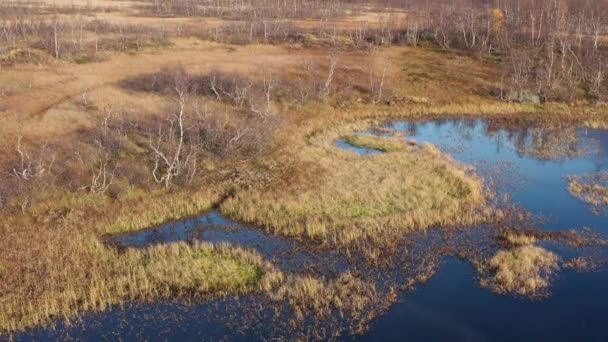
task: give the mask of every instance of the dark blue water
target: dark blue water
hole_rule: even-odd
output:
[[[534,139],[551,139],[553,135],[566,134],[557,130],[534,127],[523,129],[502,128],[483,120],[446,120],[448,121],[417,123],[395,123],[390,126],[397,131],[404,132],[419,142],[430,142],[444,150],[457,160],[473,166],[482,164],[486,168],[493,166],[504,171],[501,176],[513,180],[523,180],[523,186],[501,188],[501,191],[509,193],[514,202],[534,214],[543,215],[552,220],[543,229],[557,231],[586,226],[599,230],[608,229],[608,216],[592,215],[586,205],[567,191],[567,181],[565,177],[571,175],[583,175],[608,169],[607,159],[608,141],[601,138],[608,137],[605,131],[582,129],[573,129],[575,137],[565,138],[561,150],[567,150],[575,156],[571,157],[560,154],[553,156],[547,160],[536,158],[524,152],[534,143]]]
[[[369,332],[362,336],[348,336],[344,339],[411,341],[447,340],[454,341],[511,341],[515,340],[590,341],[608,341],[608,274],[606,270],[584,273],[561,271],[552,286],[552,296],[545,300],[538,301],[495,295],[488,290],[479,288],[474,269],[468,262],[447,257],[433,279],[411,292],[402,292],[399,302],[372,322]],[[405,133],[408,140],[433,143],[460,162],[474,166],[487,183],[495,183],[498,190],[509,194],[512,201],[534,214],[547,218],[540,228],[549,231],[561,231],[586,227],[602,233],[608,233],[608,217],[594,215],[586,205],[568,193],[565,176],[607,171],[608,132],[595,130],[562,128],[513,127],[496,122],[477,120],[442,120],[417,123],[391,123],[386,128]],[[184,306],[176,303],[132,304],[103,313],[85,315],[81,324],[65,327],[59,322],[57,329],[40,329],[17,336],[17,340],[70,338],[92,340],[140,339],[149,340],[211,340],[228,339],[253,340],[292,336],[289,330],[277,331],[273,326],[277,319],[251,297],[226,299]],[[113,238],[110,242],[120,247],[143,247],[151,244],[196,239],[217,242],[228,242],[256,250],[283,270],[331,275],[349,268],[339,255],[302,248],[297,242],[269,235],[258,229],[227,220],[214,211],[199,218],[161,226],[147,231]],[[257,323],[240,328],[242,305],[257,312]],[[553,155],[535,155],[530,147],[547,141],[558,147]],[[379,155],[379,151],[356,148],[338,140],[337,147],[365,155]],[[563,257],[569,256],[573,251],[558,246],[551,248]]]
[[[499,296],[478,287],[473,268],[469,263],[449,258],[435,277],[418,291],[403,294],[399,303],[395,305],[383,316],[376,320],[362,340],[419,341],[438,340],[461,341],[608,341],[608,272],[604,270],[589,273],[561,272],[553,284],[552,296],[542,301],[532,301],[505,296]],[[586,227],[602,233],[608,232],[608,217],[593,215],[586,205],[568,193],[566,176],[587,174],[607,170],[608,135],[605,131],[576,129],[574,140],[570,138],[564,144],[572,152],[569,157],[561,154],[550,157],[537,158],[524,151],[538,139],[550,139],[545,134],[560,134],[552,129],[535,136],[527,133],[522,129],[502,128],[494,123],[480,120],[447,120],[435,122],[409,123],[394,123],[388,127],[406,134],[420,143],[427,142],[433,143],[463,163],[491,168],[503,169],[503,177],[525,183],[518,186],[503,186],[501,190],[510,194],[513,201],[535,214],[550,218],[541,228],[551,232]],[[562,258],[571,251],[563,251]]]
[[[448,259],[439,273],[424,286],[416,291],[402,295],[400,302],[392,307],[386,314],[376,320],[368,334],[359,339],[366,341],[604,341],[608,340],[608,296],[606,289],[608,281],[605,273],[597,272],[580,274],[569,271],[560,273],[554,285],[552,296],[542,301],[532,301],[505,296],[499,296],[477,286],[474,271],[470,264],[454,259]]]

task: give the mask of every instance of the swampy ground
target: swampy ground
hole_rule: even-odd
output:
[[[461,315],[466,322],[454,323],[415,308],[442,308],[448,299],[442,282],[458,279],[456,286],[480,304],[487,298],[513,312],[521,309],[519,334],[546,337],[528,323],[552,309],[551,294],[570,296],[587,284],[604,284],[605,188],[602,162],[606,121],[605,86],[581,77],[572,99],[545,95],[541,101],[524,101],[521,96],[532,85],[517,83],[508,58],[499,53],[479,53],[443,45],[419,32],[415,10],[376,4],[320,5],[305,0],[300,6],[260,4],[235,8],[231,2],[189,6],[182,1],[142,2],[96,0],[82,3],[8,1],[0,5],[0,176],[0,336],[22,340],[68,338],[311,339],[429,337],[428,327],[438,322],[437,337],[462,338],[463,329],[474,324],[474,337],[496,339],[501,330],[481,319],[483,304],[462,315],[463,302],[439,315]],[[560,285],[561,274],[600,274],[594,279]],[[586,321],[578,336],[603,336],[596,321]],[[596,301],[585,302],[591,310],[582,320],[602,312],[600,291]],[[555,319],[556,332],[567,324]],[[502,93],[518,93],[517,100]]]

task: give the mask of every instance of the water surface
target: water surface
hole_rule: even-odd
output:
[[[366,340],[395,340],[506,341],[520,340],[585,341],[608,341],[608,292],[608,273],[605,269],[588,273],[562,271],[555,280],[551,297],[541,302],[507,296],[499,296],[478,287],[473,268],[469,263],[449,258],[431,281],[417,291],[403,294],[399,303],[374,322],[368,334],[359,339]],[[568,193],[566,176],[587,174],[607,170],[608,133],[604,131],[579,128],[562,130],[537,127],[508,127],[496,122],[480,120],[442,120],[416,123],[399,122],[386,125],[391,129],[401,132],[420,143],[427,142],[433,143],[459,161],[477,167],[481,175],[503,177],[505,181],[499,188],[511,196],[512,201],[533,213],[548,218],[541,228],[550,232],[587,227],[599,232],[608,233],[608,216],[594,216],[585,204]],[[544,143],[550,144],[558,151],[551,156],[538,156],[532,147]],[[571,251],[565,248],[552,248],[565,258]],[[605,256],[605,251],[594,251]]]

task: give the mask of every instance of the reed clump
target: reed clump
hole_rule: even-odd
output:
[[[579,176],[571,176],[567,178],[568,182],[568,189],[571,194],[585,203],[596,213],[605,212],[608,205],[608,173],[604,172],[599,172],[594,174]]]
[[[497,293],[502,294],[511,294],[524,297],[535,298],[541,298],[546,296],[551,285],[551,281],[554,274],[559,268],[559,258],[553,253],[543,248],[530,245],[525,245],[509,250],[501,250],[489,260],[488,265],[491,273],[491,277],[482,281],[482,285],[487,286]]]
[[[537,238],[533,235],[520,232],[516,232],[509,230],[505,230],[507,231],[503,231],[499,238],[505,244],[510,247],[530,246],[536,244]]]
[[[317,319],[328,318],[335,312],[339,312],[343,315],[356,316],[362,314],[364,309],[376,298],[376,290],[373,284],[357,278],[350,272],[341,273],[335,280],[326,280],[309,276],[291,275],[285,278],[282,284],[269,294],[271,299],[278,302],[287,302],[297,320],[302,320],[310,311]]]

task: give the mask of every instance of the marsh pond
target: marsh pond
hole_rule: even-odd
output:
[[[370,257],[359,255],[356,248],[331,248],[281,236],[252,224],[245,224],[212,211],[200,216],[129,234],[108,237],[105,243],[119,250],[137,249],[180,241],[202,241],[230,244],[253,250],[284,274],[311,277],[301,288],[302,292],[313,292],[311,301],[289,294],[289,290],[276,290],[273,295],[256,293],[194,301],[169,300],[156,302],[131,302],[96,313],[84,313],[77,322],[58,321],[51,327],[27,331],[14,336],[16,340],[69,338],[93,340],[204,340],[317,339],[402,341],[433,340],[468,341],[556,340],[608,341],[608,319],[608,269],[605,265],[608,250],[604,238],[608,228],[603,171],[608,173],[608,132],[586,127],[591,125],[550,125],[501,119],[443,119],[421,121],[381,123],[333,140],[331,148],[352,158],[379,158],[390,154],[395,143],[415,149],[431,144],[484,183],[488,206],[501,211],[495,220],[472,225],[444,224],[406,234],[392,245],[391,257],[369,264]],[[318,290],[312,279],[322,279],[326,286]],[[350,280],[355,276],[366,281],[367,286]],[[525,284],[517,283],[523,276]]]

